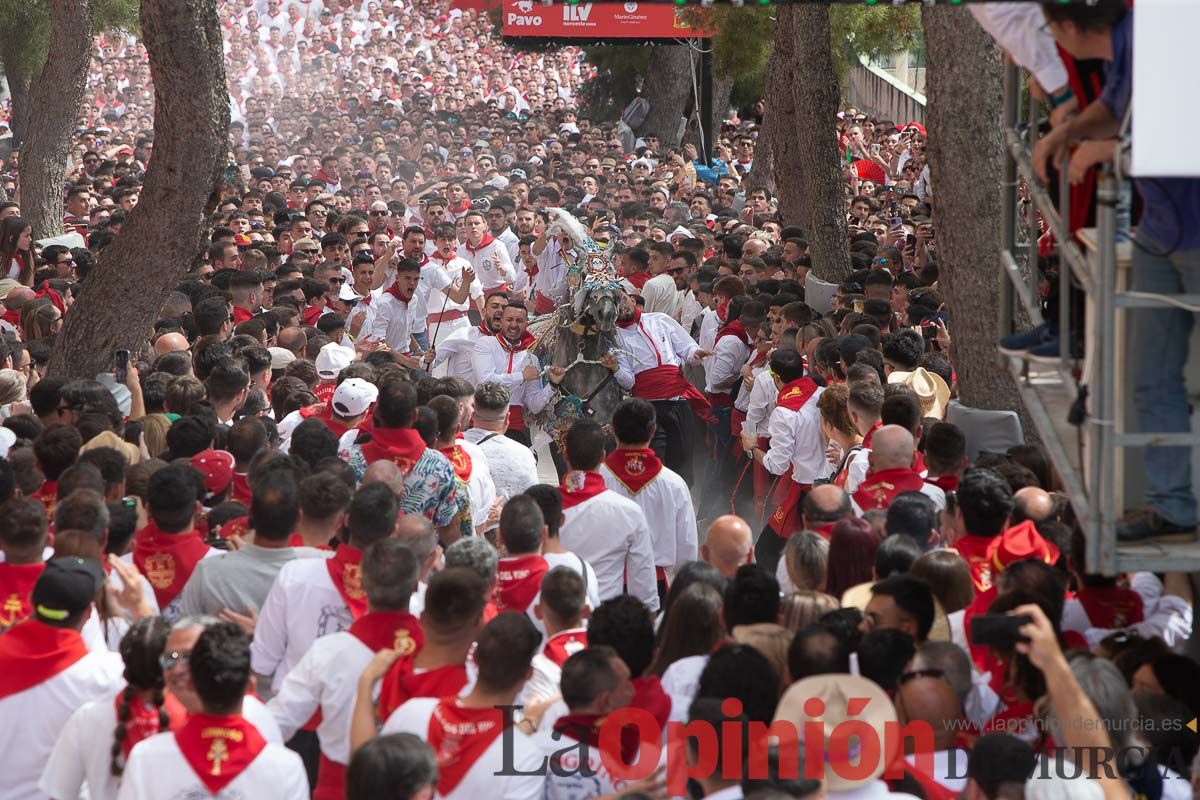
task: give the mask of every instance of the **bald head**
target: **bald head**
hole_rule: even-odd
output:
[[[732,578],[741,565],[753,562],[753,532],[746,521],[735,515],[723,515],[712,522],[707,531],[705,541],[701,548],[702,558],[716,568],[723,577]]]
[[[912,467],[915,449],[915,440],[909,431],[898,425],[887,425],[877,430],[872,439],[870,463],[874,471]]]
[[[962,706],[953,688],[943,679],[932,677],[917,677],[903,683],[897,691],[895,704],[899,722],[902,726],[912,722],[926,723],[932,728],[935,750],[945,750],[954,748],[957,728],[954,722],[962,717]],[[905,738],[906,749],[913,745],[912,739]]]
[[[35,292],[31,288],[20,286],[12,289],[6,296],[4,300],[4,304],[8,310],[19,310],[27,301],[35,296]]]
[[[277,342],[278,346],[291,352],[299,358],[303,358],[305,349],[307,345],[307,336],[304,331],[297,327],[292,327],[281,329],[277,335]]]
[[[172,332],[161,335],[154,343],[154,348],[157,355],[163,355],[170,352],[182,351],[186,351],[189,346],[187,339],[183,334],[176,332]]]
[[[404,514],[398,520],[395,536],[412,550],[420,569],[419,579],[425,581],[437,562],[438,544],[436,531],[430,520],[419,514]]]
[[[383,483],[393,490],[397,497],[402,496],[404,475],[394,462],[385,460],[379,460],[368,466],[364,473],[363,485],[374,483]]]
[[[815,520],[818,516],[822,523],[827,519],[836,518],[841,512],[850,513],[850,508],[848,494],[841,488],[832,484],[823,484],[813,488],[806,496],[804,502],[804,508],[806,516],[811,513]]]
[[[1018,490],[1014,495],[1014,501],[1015,509],[1014,518],[1018,517],[1031,520],[1037,523],[1046,521],[1053,514],[1054,502],[1049,493],[1039,487],[1031,486]]]

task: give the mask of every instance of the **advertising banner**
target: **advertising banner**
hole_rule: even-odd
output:
[[[507,37],[606,39],[659,39],[704,37],[709,34],[685,23],[679,16],[679,8],[673,4],[654,2],[604,2],[556,3],[548,6],[537,0],[504,0],[502,34]]]

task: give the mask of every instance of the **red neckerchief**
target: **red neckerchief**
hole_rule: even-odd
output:
[[[792,411],[799,411],[816,392],[819,387],[811,378],[803,377],[788,383],[780,389],[776,405]]]
[[[245,322],[253,318],[253,313],[247,310],[237,306],[234,306],[232,316],[233,322],[235,326],[243,322]]]
[[[158,708],[135,696],[128,705],[128,719],[121,723],[124,727],[125,735],[121,742],[123,754],[126,759],[135,745],[145,739],[160,732],[161,719]],[[188,718],[187,711],[173,694],[165,694],[163,700],[162,709],[167,715],[167,726],[165,730],[177,731],[185,724]],[[119,719],[124,700],[124,692],[119,692],[114,699],[114,705]]]
[[[651,448],[629,449],[617,448],[604,461],[612,473],[630,492],[636,495],[662,471],[663,464]]]
[[[455,207],[448,207],[448,212],[455,214],[462,214],[469,210],[471,203],[469,199],[464,199],[461,204]]]
[[[902,749],[897,751],[896,758],[887,774],[901,774],[911,778],[920,785],[926,800],[956,800],[958,794],[939,784],[935,776],[924,773],[908,762]],[[918,754],[915,758],[916,763],[921,764],[922,756]],[[903,789],[897,786],[892,790],[901,793]],[[932,764],[932,753],[927,758]]]
[[[30,597],[33,587],[45,568],[44,562],[34,564],[18,565],[0,562],[0,632],[13,626],[27,618],[32,612]]]
[[[57,504],[57,491],[58,481],[46,479],[41,485],[30,497],[37,500],[42,503],[46,510],[49,518],[53,519],[53,513]]]
[[[306,326],[311,326],[315,327],[320,316],[322,316],[327,307],[324,306],[310,305],[305,307],[303,314],[303,321]]]
[[[638,273],[627,274],[624,279],[640,291],[644,286],[652,277],[648,272],[636,272]]]
[[[837,522],[827,523],[827,524],[815,527],[813,530],[822,536],[828,542],[831,538],[833,528],[836,526]]]
[[[362,551],[342,542],[337,548],[333,557],[326,560],[327,570],[334,585],[355,620],[361,617],[366,611],[366,595],[362,585],[361,563],[363,556]]]
[[[745,329],[740,319],[737,319],[724,325],[718,332],[714,345],[727,336],[731,336],[737,339],[748,347],[753,347],[753,341],[748,333]]]
[[[306,544],[302,536],[296,532],[289,535],[288,546],[295,547],[312,546]],[[332,551],[335,549],[327,544],[317,545],[315,549],[326,551]]]
[[[427,447],[417,431],[411,428],[376,428],[371,429],[371,440],[360,445],[365,460],[368,465],[379,460],[392,460],[400,469],[406,475],[423,455]]]
[[[592,714],[568,714],[556,720],[553,726],[554,732],[579,742],[585,742],[591,747],[600,750],[601,742],[601,731],[608,717]],[[632,724],[626,724],[620,732],[620,760],[627,765],[633,763],[638,753],[640,743],[638,727]]]
[[[142,574],[146,576],[154,590],[159,607],[165,609],[183,589],[199,561],[211,550],[196,529],[172,534],[161,532],[156,523],[152,520],[135,535],[133,557],[134,562]]]
[[[630,705],[648,712],[654,717],[660,731],[664,728],[670,715],[672,704],[671,698],[665,691],[658,676],[651,675],[633,679],[634,694]]]
[[[49,298],[53,306],[58,309],[60,313],[65,314],[67,310],[64,302],[60,294],[49,287],[48,281],[44,281],[35,292],[35,298]]]
[[[440,448],[439,452],[443,454],[450,462],[458,478],[465,482],[469,482],[472,474],[472,462],[470,456],[459,444],[455,444],[445,448]]]
[[[487,326],[486,322],[481,322],[476,328],[476,329],[481,337],[489,337],[498,336],[498,333],[493,331]]]
[[[925,480],[926,483],[936,486],[946,492],[956,491],[960,479],[958,475],[953,474],[931,478],[927,477]]]
[[[232,482],[232,487],[230,499],[236,502],[241,503],[247,507],[251,505],[253,494],[248,482],[248,473],[242,473],[234,472]]]
[[[29,618],[15,626],[0,637],[0,699],[28,690],[58,675],[88,654],[88,649],[79,633],[74,630],[49,626],[36,618]]]
[[[579,651],[587,648],[587,629],[582,627],[562,631],[549,638],[541,653],[552,662],[561,667],[567,658]]]
[[[920,491],[924,484],[919,474],[910,468],[895,468],[876,472],[867,477],[853,494],[853,498],[863,512],[874,510],[883,510],[901,493],[911,491]]]
[[[602,476],[594,472],[572,472],[567,475],[559,488],[562,499],[562,506],[564,511],[598,495],[607,490]]]
[[[494,601],[498,611],[514,610],[525,613],[540,590],[543,577],[549,569],[549,565],[539,553],[524,555],[500,559],[497,566],[497,580]]]
[[[210,792],[215,795],[244,771],[268,744],[258,730],[240,715],[219,716],[206,714],[195,714],[173,735],[186,761]]]
[[[329,400],[299,409],[300,414],[303,419],[316,418],[323,422],[327,428],[339,438],[352,428],[333,418],[333,412]]]
[[[439,771],[438,792],[441,796],[449,795],[460,783],[470,769],[503,732],[505,725],[504,717],[501,711],[493,707],[479,708],[466,708],[460,705],[455,698],[446,698],[436,705],[430,718],[427,739],[435,754]]]
[[[400,285],[394,281],[388,288],[384,289],[384,294],[389,294],[397,300],[403,303],[407,306],[409,302],[413,297],[409,296],[407,300],[400,294]]]
[[[537,342],[535,338],[527,329],[523,334],[519,342],[513,344],[501,332],[494,335],[504,351],[509,353],[511,361],[511,354],[527,350]],[[511,372],[511,363],[509,368]]]
[[[873,433],[883,427],[882,421],[877,421],[865,435],[863,436],[862,447],[867,450],[871,449],[871,443],[873,439]]]
[[[617,326],[623,329],[628,329],[640,325],[642,314],[641,309],[635,307],[634,314],[627,320],[623,321],[617,320]]]
[[[465,664],[454,664],[416,672],[412,659],[401,659],[394,663],[382,680],[378,705],[380,721],[385,721],[398,708],[410,699],[418,697],[439,697],[456,696],[468,682]]]
[[[1122,628],[1141,622],[1144,615],[1142,598],[1135,591],[1117,586],[1093,588],[1083,587],[1077,592],[1076,596],[1084,609],[1093,628],[1112,629]]]
[[[975,589],[977,594],[991,590],[993,583],[993,570],[991,562],[988,558],[987,551],[994,537],[976,536],[968,534],[962,536],[953,543],[952,547],[968,564]]]
[[[469,242],[465,243],[464,246],[473,256],[497,240],[489,233],[486,233],[477,247],[472,247]]]
[[[423,629],[418,618],[408,612],[392,611],[367,612],[354,621],[348,631],[374,652],[387,648],[397,650],[402,657],[413,656],[420,651],[424,643]]]
[[[6,309],[0,318],[1,318],[15,328],[20,328],[20,317],[19,310],[10,310]]]
[[[220,527],[219,532],[220,539],[229,539],[234,536],[241,536],[244,540],[251,530],[248,515],[243,515],[230,520]]]

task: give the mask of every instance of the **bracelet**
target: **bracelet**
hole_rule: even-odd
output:
[[[1062,105],[1074,97],[1073,89],[1068,84],[1064,89],[1057,94],[1050,96],[1049,101],[1052,109],[1055,109]]]

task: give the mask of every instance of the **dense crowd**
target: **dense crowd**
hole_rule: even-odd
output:
[[[653,797],[969,800],[1191,798],[1200,666],[1183,653],[1194,623],[1188,575],[1088,573],[1083,533],[1043,450],[1002,436],[959,403],[940,273],[925,128],[846,109],[837,115],[852,271],[836,285],[817,279],[803,229],[781,224],[775,199],[755,171],[756,124],[730,121],[705,159],[694,145],[665,147],[631,115],[619,123],[589,119],[577,103],[591,70],[576,49],[516,53],[485,30],[485,18],[435,2],[410,7],[387,0],[224,0],[219,3],[231,100],[230,161],[203,255],[167,299],[152,332],[94,381],[47,376],[50,350],[94,263],[135,206],[154,143],[146,55],[132,38],[98,36],[59,231],[34,231],[21,216],[19,152],[4,165],[16,197],[1,206],[0,483],[0,798],[319,798],[534,798]],[[615,272],[615,346],[600,360],[626,395],[603,424],[583,416],[549,435],[568,366],[546,357],[530,324],[577,306],[570,276],[588,250]],[[1000,35],[1060,43],[1059,66],[1075,75],[1078,36],[1128,37],[1133,14],[1105,1],[1096,6],[1030,6]],[[1054,356],[1057,335],[1042,329],[1004,343],[1011,352]],[[805,742],[767,739],[770,723],[791,723]],[[1107,78],[1126,80],[1129,52],[1122,43]],[[902,741],[881,734],[893,722],[927,734]],[[691,722],[682,756],[662,744]],[[1043,87],[1056,109],[1069,101],[1057,84]],[[1181,533],[1156,521],[1134,537]],[[631,710],[646,724],[620,727]]]

